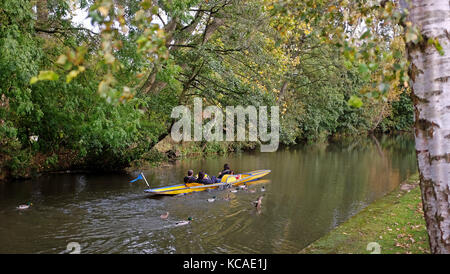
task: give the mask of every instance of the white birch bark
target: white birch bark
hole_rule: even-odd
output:
[[[415,44],[411,43],[407,45],[408,55],[410,63],[410,77],[412,81],[412,94],[415,110],[415,130],[416,150],[420,176],[420,181],[424,213],[430,241],[431,251],[435,253],[450,253],[450,0],[413,0],[409,12],[409,19],[420,31],[424,39],[421,43]],[[442,57],[433,45],[427,43],[428,38],[438,39],[445,53]]]

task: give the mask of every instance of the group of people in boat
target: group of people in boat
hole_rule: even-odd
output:
[[[185,177],[184,178],[184,184],[193,183],[210,184],[219,183],[224,175],[230,175],[235,173],[230,169],[230,168],[228,164],[224,164],[224,169],[220,172],[219,173],[217,177],[212,175],[210,179],[205,172],[201,171],[198,173],[197,178],[194,174],[193,170],[188,170],[187,176]]]

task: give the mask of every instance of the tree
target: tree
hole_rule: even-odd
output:
[[[415,133],[417,160],[419,168],[421,188],[425,218],[430,241],[431,251],[435,253],[450,253],[450,2],[446,0],[414,0],[409,10],[409,19],[413,26],[420,30],[421,40],[416,43],[411,42],[407,44],[408,58],[410,62],[409,74],[412,81],[411,88],[415,111]],[[438,39],[442,48],[438,51],[429,41]]]
[[[382,77],[373,85],[373,89],[361,96],[368,97],[386,98],[393,87],[401,83],[410,88],[415,112],[415,130],[416,146],[424,211],[430,242],[431,252],[436,253],[450,253],[450,107],[450,3],[446,0],[413,0],[410,5],[405,1],[354,1],[342,0],[330,1],[311,0],[299,2],[295,1],[277,2],[273,3],[282,12],[295,13],[297,17],[308,22],[313,22],[318,27],[314,35],[321,36],[324,42],[334,44],[341,48],[343,55],[350,61],[358,61],[361,72],[375,73],[380,65],[387,63],[390,64],[382,70]],[[404,51],[391,42],[400,33],[407,52],[406,60],[402,56]],[[387,46],[380,47],[380,43]]]

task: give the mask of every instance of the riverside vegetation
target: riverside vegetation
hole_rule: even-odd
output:
[[[127,167],[162,161],[172,157],[195,154],[200,155],[253,149],[259,144],[250,142],[192,143],[173,145],[167,138],[172,121],[170,117],[171,109],[180,104],[188,105],[195,96],[204,98],[204,104],[221,106],[232,105],[280,105],[281,144],[288,145],[304,142],[320,142],[340,136],[381,132],[410,131],[413,123],[413,110],[408,88],[400,84],[391,86],[383,101],[369,96],[362,101],[355,95],[374,84],[366,68],[355,60],[352,64],[334,45],[322,41],[315,33],[321,26],[306,18],[296,22],[270,1],[157,1],[157,6],[150,1],[128,1],[4,0],[0,5],[0,179],[26,178],[41,172],[74,169],[105,171],[120,170]],[[72,19],[76,10],[85,10],[94,28],[90,29]],[[402,43],[395,40],[378,44],[381,52]],[[391,34],[379,31],[380,41]],[[391,61],[401,61],[404,56],[400,55]],[[384,68],[371,68],[375,73]]]

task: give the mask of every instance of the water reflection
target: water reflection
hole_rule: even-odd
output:
[[[294,148],[282,149],[275,153],[254,152],[206,159],[202,158],[179,161],[174,166],[150,169],[144,172],[152,187],[179,183],[187,169],[204,170],[215,176],[226,161],[237,172],[261,169],[272,169],[264,184],[266,191],[262,193],[260,184],[250,186],[254,191],[239,191],[233,194],[227,190],[197,193],[184,196],[151,198],[141,191],[147,187],[144,182],[128,184],[132,176],[121,174],[64,174],[43,176],[34,180],[0,184],[0,253],[64,253],[68,243],[75,241],[81,243],[81,253],[295,253],[365,207],[370,202],[396,187],[400,181],[416,171],[416,164],[413,138],[401,135],[394,137],[381,137],[376,143],[372,138],[338,142],[324,145],[299,146]],[[35,204],[30,210],[18,211],[16,205],[30,201]],[[262,195],[264,196],[260,214],[252,203]],[[194,218],[191,224],[183,226],[175,226],[176,221],[185,220],[190,216]],[[170,211],[169,219],[163,220],[159,215]],[[211,204],[206,200],[214,195],[218,199]]]

